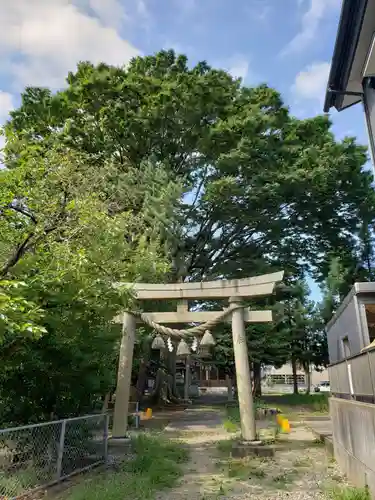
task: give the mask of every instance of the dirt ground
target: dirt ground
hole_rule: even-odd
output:
[[[223,426],[223,413],[218,409],[201,409],[190,409],[166,427],[165,434],[173,439],[180,439],[189,448],[191,459],[177,488],[159,494],[156,500],[175,500],[254,499],[262,500],[287,499],[299,500],[326,499],[328,490],[344,481],[335,463],[327,454],[323,444],[317,441],[313,434],[302,422],[293,421],[290,435],[279,436],[277,440],[278,451],[272,459],[254,457],[240,460],[232,458],[230,451],[233,434],[228,434]],[[269,423],[259,425],[264,428]]]

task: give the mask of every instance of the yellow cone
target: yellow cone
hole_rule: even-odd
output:
[[[289,419],[283,418],[282,422],[281,427],[282,432],[289,433],[290,433],[290,424],[288,420]]]
[[[282,432],[286,433],[290,433],[290,424],[288,419],[279,414],[278,414],[276,418],[277,423],[280,428]]]

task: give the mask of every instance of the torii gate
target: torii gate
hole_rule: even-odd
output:
[[[243,441],[256,441],[256,433],[249,362],[245,331],[245,323],[272,322],[272,311],[252,311],[241,304],[241,300],[256,297],[267,296],[273,293],[276,283],[283,280],[284,271],[243,279],[202,282],[166,284],[145,284],[141,283],[131,284],[138,300],[178,300],[176,312],[133,313],[125,312],[114,320],[123,324],[123,332],[120,349],[112,438],[126,438],[128,407],[129,401],[133,355],[137,319],[142,321],[157,329],[162,330],[163,335],[169,335],[181,338],[213,326],[231,314],[233,342],[242,437]],[[188,300],[201,300],[203,299],[229,299],[229,307],[223,311],[197,312],[188,311]],[[185,330],[175,330],[163,327],[159,324],[174,324],[188,323],[203,323],[203,325]]]

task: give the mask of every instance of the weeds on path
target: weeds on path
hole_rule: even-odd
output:
[[[328,400],[328,394],[324,393],[312,394],[301,393],[299,394],[267,395],[264,396],[264,402],[268,404],[274,404],[278,405],[282,407],[299,407],[306,410],[310,412],[327,414],[329,409]]]
[[[154,498],[156,492],[174,486],[179,478],[183,473],[182,464],[188,460],[188,454],[186,449],[182,447],[180,443],[168,441],[160,437],[142,435],[134,439],[132,444],[135,458],[122,464],[118,472],[108,472],[98,475],[93,475],[86,481],[73,487],[63,499],[68,500],[116,500],[120,499],[125,500],[145,500]]]
[[[332,490],[328,493],[328,498],[331,500],[372,500],[368,490],[364,488],[364,489],[355,488],[347,487],[340,487]]]

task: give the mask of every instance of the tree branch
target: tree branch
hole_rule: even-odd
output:
[[[18,261],[22,258],[29,248],[29,244],[35,234],[36,233],[32,232],[24,239],[24,241],[18,245],[15,251],[12,256],[11,256],[3,267],[0,272],[0,276],[3,277],[7,274],[8,274],[9,270],[16,265]]]
[[[35,216],[30,212],[26,209],[12,203],[7,206],[7,207],[29,218],[35,224],[37,224],[37,220]]]

